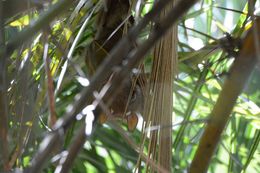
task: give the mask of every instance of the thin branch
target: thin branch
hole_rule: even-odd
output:
[[[41,172],[43,166],[45,162],[49,157],[52,154],[59,151],[61,147],[63,144],[64,136],[64,132],[62,128],[59,129],[51,132],[44,138],[44,139],[41,144],[38,151],[39,154],[36,155],[36,157],[34,157],[31,163],[32,166],[27,168],[24,172],[29,173],[37,173]]]
[[[234,9],[224,7],[215,5],[212,6],[214,7],[222,10],[229,11],[240,14],[244,15],[248,15],[248,14],[242,11]]]
[[[73,164],[73,162],[78,154],[82,148],[87,138],[86,134],[85,133],[85,126],[82,126],[77,135],[71,146],[68,151],[68,154],[65,159],[60,159],[60,163],[56,168],[55,173],[68,173],[70,170]]]
[[[53,81],[50,68],[50,59],[48,55],[49,45],[47,41],[48,37],[46,33],[44,35],[44,42],[45,40],[44,47],[44,52],[43,56],[45,68],[45,70],[47,78],[47,85],[48,91],[47,89],[48,94],[49,108],[49,114],[50,112],[48,119],[48,125],[52,128],[56,122],[57,120],[57,118],[55,110],[55,101],[54,90]]]
[[[209,39],[211,39],[215,41],[217,41],[219,40],[215,38],[210,35],[207,34],[193,28],[191,28],[181,24],[180,26],[184,28],[185,29],[195,32]]]

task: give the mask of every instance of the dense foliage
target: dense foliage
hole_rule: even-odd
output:
[[[63,1],[24,2],[26,7],[16,4],[20,1],[11,0],[9,5],[6,1],[0,1],[1,49],[0,85],[1,89],[0,115],[1,145],[0,169],[5,171],[17,169],[24,170],[34,164],[33,159],[41,148],[40,144],[52,132],[52,126],[59,118],[63,118],[75,103],[81,91],[85,89],[90,79],[85,61],[86,53],[94,38],[96,27],[95,20],[103,6],[103,1],[93,0],[64,1],[64,4],[59,6]],[[255,20],[252,14],[256,15],[260,7],[260,1],[235,0],[223,1],[201,0],[196,3],[187,13],[178,20],[178,68],[174,84],[174,93],[168,93],[174,96],[173,112],[174,122],[164,127],[151,128],[151,130],[160,130],[160,128],[173,128],[172,139],[172,171],[182,173],[189,168],[210,115],[222,90],[224,81],[229,77],[230,69],[235,60],[239,55],[244,44],[243,38]],[[259,129],[260,107],[260,73],[259,61],[242,93],[238,98],[209,166],[208,172],[243,172],[258,173],[260,169],[260,133]],[[139,118],[139,124],[133,132],[128,132],[126,123],[121,120],[104,124],[95,123],[93,134],[84,140],[84,146],[73,162],[72,172],[132,172],[137,169],[145,173],[147,162],[143,160],[140,165],[137,165],[141,153],[146,154],[149,148],[148,141],[142,142],[142,135],[146,129],[142,129],[142,122]],[[52,156],[48,158],[48,163],[44,165],[43,172],[50,172],[58,171],[59,162],[68,149],[76,143],[75,139],[84,125],[84,119],[72,123],[63,135],[62,143],[58,150],[54,150]],[[135,22],[134,26],[143,19],[153,6],[154,1],[131,1],[131,13]],[[143,64],[145,71],[149,74],[152,68],[152,50],[146,54]],[[147,40],[154,24],[149,23],[139,36],[138,41]],[[254,46],[248,46],[248,52],[252,52]]]

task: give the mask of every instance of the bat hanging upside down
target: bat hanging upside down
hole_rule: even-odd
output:
[[[101,64],[112,49],[124,35],[127,27],[127,31],[131,27],[134,22],[134,18],[131,15],[131,10],[130,1],[126,0],[104,0],[102,5],[97,14],[95,19],[95,23],[93,41],[88,47],[86,53],[86,58],[85,60],[89,75],[92,76],[96,71],[99,65]],[[144,104],[144,97],[142,88],[138,81],[140,77],[137,77],[137,79],[131,75],[124,83],[119,91],[118,91],[114,100],[111,104],[105,103],[108,104],[109,111],[100,114],[98,119],[100,123],[104,123],[110,119],[121,119],[126,122],[127,120],[128,130],[132,131],[135,129],[138,122],[138,114],[142,112]],[[110,79],[104,82],[105,86]]]
[[[128,129],[129,131],[133,131],[136,127],[138,122],[138,115],[142,114],[144,105],[144,97],[143,90],[138,82],[138,80],[129,78],[123,83],[121,88],[118,92],[109,109],[110,110],[109,115],[102,113],[99,116],[99,122],[102,124],[106,122],[108,120],[116,119],[120,119],[127,122]]]

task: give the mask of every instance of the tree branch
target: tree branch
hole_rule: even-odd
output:
[[[67,155],[65,160],[58,165],[55,171],[56,173],[56,171],[60,173],[68,173],[70,170],[73,164],[73,162],[78,154],[82,148],[87,138],[86,134],[85,133],[85,126],[82,126],[76,136],[75,139],[70,147],[68,151],[68,155]],[[60,160],[61,161],[64,159]]]
[[[0,55],[0,151],[1,155],[0,160],[0,168],[2,168],[6,171],[10,169],[8,163],[8,143],[7,139],[8,133],[8,110],[7,106],[6,77],[6,69],[7,71],[6,65],[6,61],[7,57],[5,51],[3,51]],[[5,49],[5,37],[4,22],[3,5],[3,1],[0,1],[0,50],[6,50]]]

